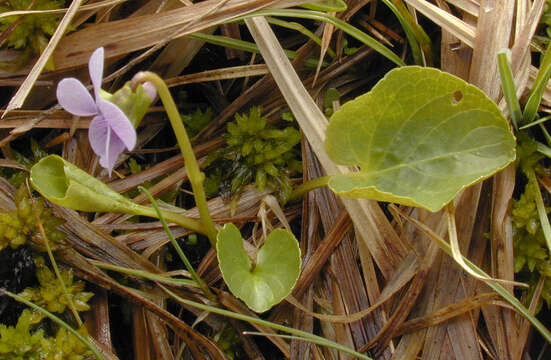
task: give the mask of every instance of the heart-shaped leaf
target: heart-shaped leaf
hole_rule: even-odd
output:
[[[301,264],[300,251],[297,240],[288,230],[276,229],[268,235],[265,242],[258,252],[256,262],[252,262],[244,249],[241,234],[235,225],[228,223],[217,234],[217,255],[222,275],[231,292],[246,303],[248,307],[257,312],[265,312],[290,294],[299,276]]]
[[[432,211],[437,211],[450,201],[462,189],[492,175],[515,159],[515,139],[506,120],[497,107],[482,91],[454,76],[435,69],[412,66],[392,70],[369,92],[347,103],[333,115],[327,130],[326,149],[332,161],[344,165],[358,165],[361,170],[355,173],[332,176],[328,186],[337,194],[349,197],[359,197],[423,207]]]

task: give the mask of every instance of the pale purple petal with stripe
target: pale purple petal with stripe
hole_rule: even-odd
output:
[[[102,157],[107,154],[106,150],[107,146],[109,127],[109,123],[102,115],[98,115],[92,119],[91,123],[90,123],[88,135],[90,144],[93,150],[98,156]]]
[[[121,109],[114,104],[106,100],[99,98],[101,99],[97,99],[97,103],[100,112],[104,118],[108,119],[109,126],[118,137],[124,144],[128,150],[132,150],[136,144],[137,137],[135,128],[133,126],[130,121]]]
[[[102,46],[94,51],[90,58],[89,63],[89,72],[92,83],[93,84],[96,101],[100,98],[100,91],[102,83],[104,62],[104,50]]]
[[[57,88],[56,93],[59,104],[68,112],[80,116],[92,116],[98,114],[98,109],[94,100],[88,91],[80,81],[74,78],[65,78],[60,81]]]
[[[125,145],[117,135],[113,131],[111,133],[108,151],[108,156],[104,156],[100,158],[99,162],[101,166],[107,169],[110,175],[118,158],[120,154],[124,151]]]

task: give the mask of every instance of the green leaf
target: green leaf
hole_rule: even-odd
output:
[[[51,155],[42,159],[32,167],[30,177],[32,186],[44,197],[51,202],[63,206],[76,210],[91,212],[108,212],[157,217],[156,211],[152,208],[137,204],[121,195],[96,178],[60,157],[56,155]],[[164,216],[167,220],[197,232],[204,234],[205,230],[199,221],[184,216],[175,212],[162,210]]]
[[[31,183],[33,187],[51,202],[76,210],[92,212],[117,212],[135,214],[139,206],[110,188],[102,182],[76,166],[56,155],[51,155],[42,159],[31,168]]]
[[[256,263],[251,261],[244,249],[240,232],[235,225],[228,223],[218,232],[217,241],[217,255],[222,275],[231,292],[246,303],[248,307],[257,312],[265,312],[290,294],[299,276],[301,264],[300,251],[297,240],[288,230],[277,229],[270,233],[257,255]]]
[[[327,130],[326,149],[332,161],[344,165],[358,165],[361,170],[355,173],[332,176],[328,186],[337,194],[348,197],[365,198],[422,207],[432,211],[437,211],[450,201],[460,190],[489,176],[506,166],[515,159],[515,139],[506,120],[497,107],[482,91],[458,78],[435,69],[412,66],[392,70],[369,92],[349,102],[333,115]]]

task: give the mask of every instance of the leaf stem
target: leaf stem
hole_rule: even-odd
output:
[[[205,228],[201,222],[197,220],[183,215],[175,212],[164,210],[160,210],[164,218],[168,221],[176,224],[198,233],[202,234],[207,235]],[[158,215],[154,208],[140,205],[132,208],[131,214],[151,217],[159,219]]]
[[[164,229],[177,253],[188,271],[193,279],[202,290],[207,297],[212,301],[216,302],[216,296],[212,292],[206,283],[200,278],[196,272],[178,243],[175,239],[164,218],[164,217],[159,208],[156,201],[148,190],[141,186],[139,186],[138,189],[146,194],[158,215],[158,217],[162,224]]]
[[[146,71],[137,73],[132,80],[133,86],[149,81],[155,86],[162,101],[176,137],[183,156],[191,185],[194,194],[196,205],[199,211],[200,216],[204,231],[210,241],[212,246],[215,247],[217,231],[209,211],[203,184],[205,177],[204,173],[200,169],[199,165],[195,157],[192,146],[175,103],[165,82],[155,73]]]
[[[46,316],[54,322],[63,327],[77,337],[80,341],[86,345],[95,356],[99,360],[105,360],[104,356],[100,353],[92,343],[69,325],[58,317],[53,314],[49,312],[45,309],[31,302],[20,296],[9,291],[4,289],[0,289],[0,294],[5,294],[10,297],[30,307]]]
[[[291,194],[288,201],[293,201],[298,199],[308,192],[315,189],[327,186],[331,176],[325,176],[323,177],[319,177],[308,181],[296,187]]]

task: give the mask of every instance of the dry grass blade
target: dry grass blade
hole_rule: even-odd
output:
[[[51,38],[48,44],[33,67],[31,71],[15,95],[13,96],[8,104],[6,109],[2,115],[2,118],[11,110],[21,107],[27,96],[31,90],[46,64],[49,60],[61,39],[61,38],[67,29],[76,13],[83,0],[73,0],[67,12],[64,16]]]
[[[185,75],[168,79],[166,80],[166,84],[171,87],[187,84],[202,82],[231,79],[264,75],[268,73],[268,69],[266,65],[262,64],[250,65],[231,67],[201,72],[201,73]]]
[[[425,0],[403,0],[408,4],[440,26],[441,26],[443,30],[447,31],[453,34],[467,45],[473,48],[477,30],[470,25]]]
[[[43,14],[59,14],[69,12],[70,8],[64,9],[42,10],[27,10],[11,11],[5,12],[0,14],[0,19],[5,17],[12,16],[22,15]],[[85,5],[79,7],[78,12],[89,10],[91,10],[117,5],[129,0],[104,0],[93,4]]]
[[[281,8],[294,6],[308,1],[302,0],[234,0],[225,1],[220,7],[220,0],[209,0],[181,8],[150,15],[146,15],[97,24],[71,34],[64,38],[54,55],[54,61],[58,69],[72,68],[86,64],[90,55],[96,48],[103,46],[106,50],[106,58],[110,58],[141,49],[150,47],[165,41],[176,34],[182,36],[208,28],[260,9],[271,8]],[[217,10],[211,13],[213,9]]]
[[[438,325],[451,319],[488,304],[496,304],[495,299],[498,295],[494,293],[484,293],[468,298],[466,298],[459,302],[447,306],[433,313],[427,315],[421,318],[417,318],[406,321],[397,329],[394,335],[399,336],[408,333],[421,330],[421,329]]]

